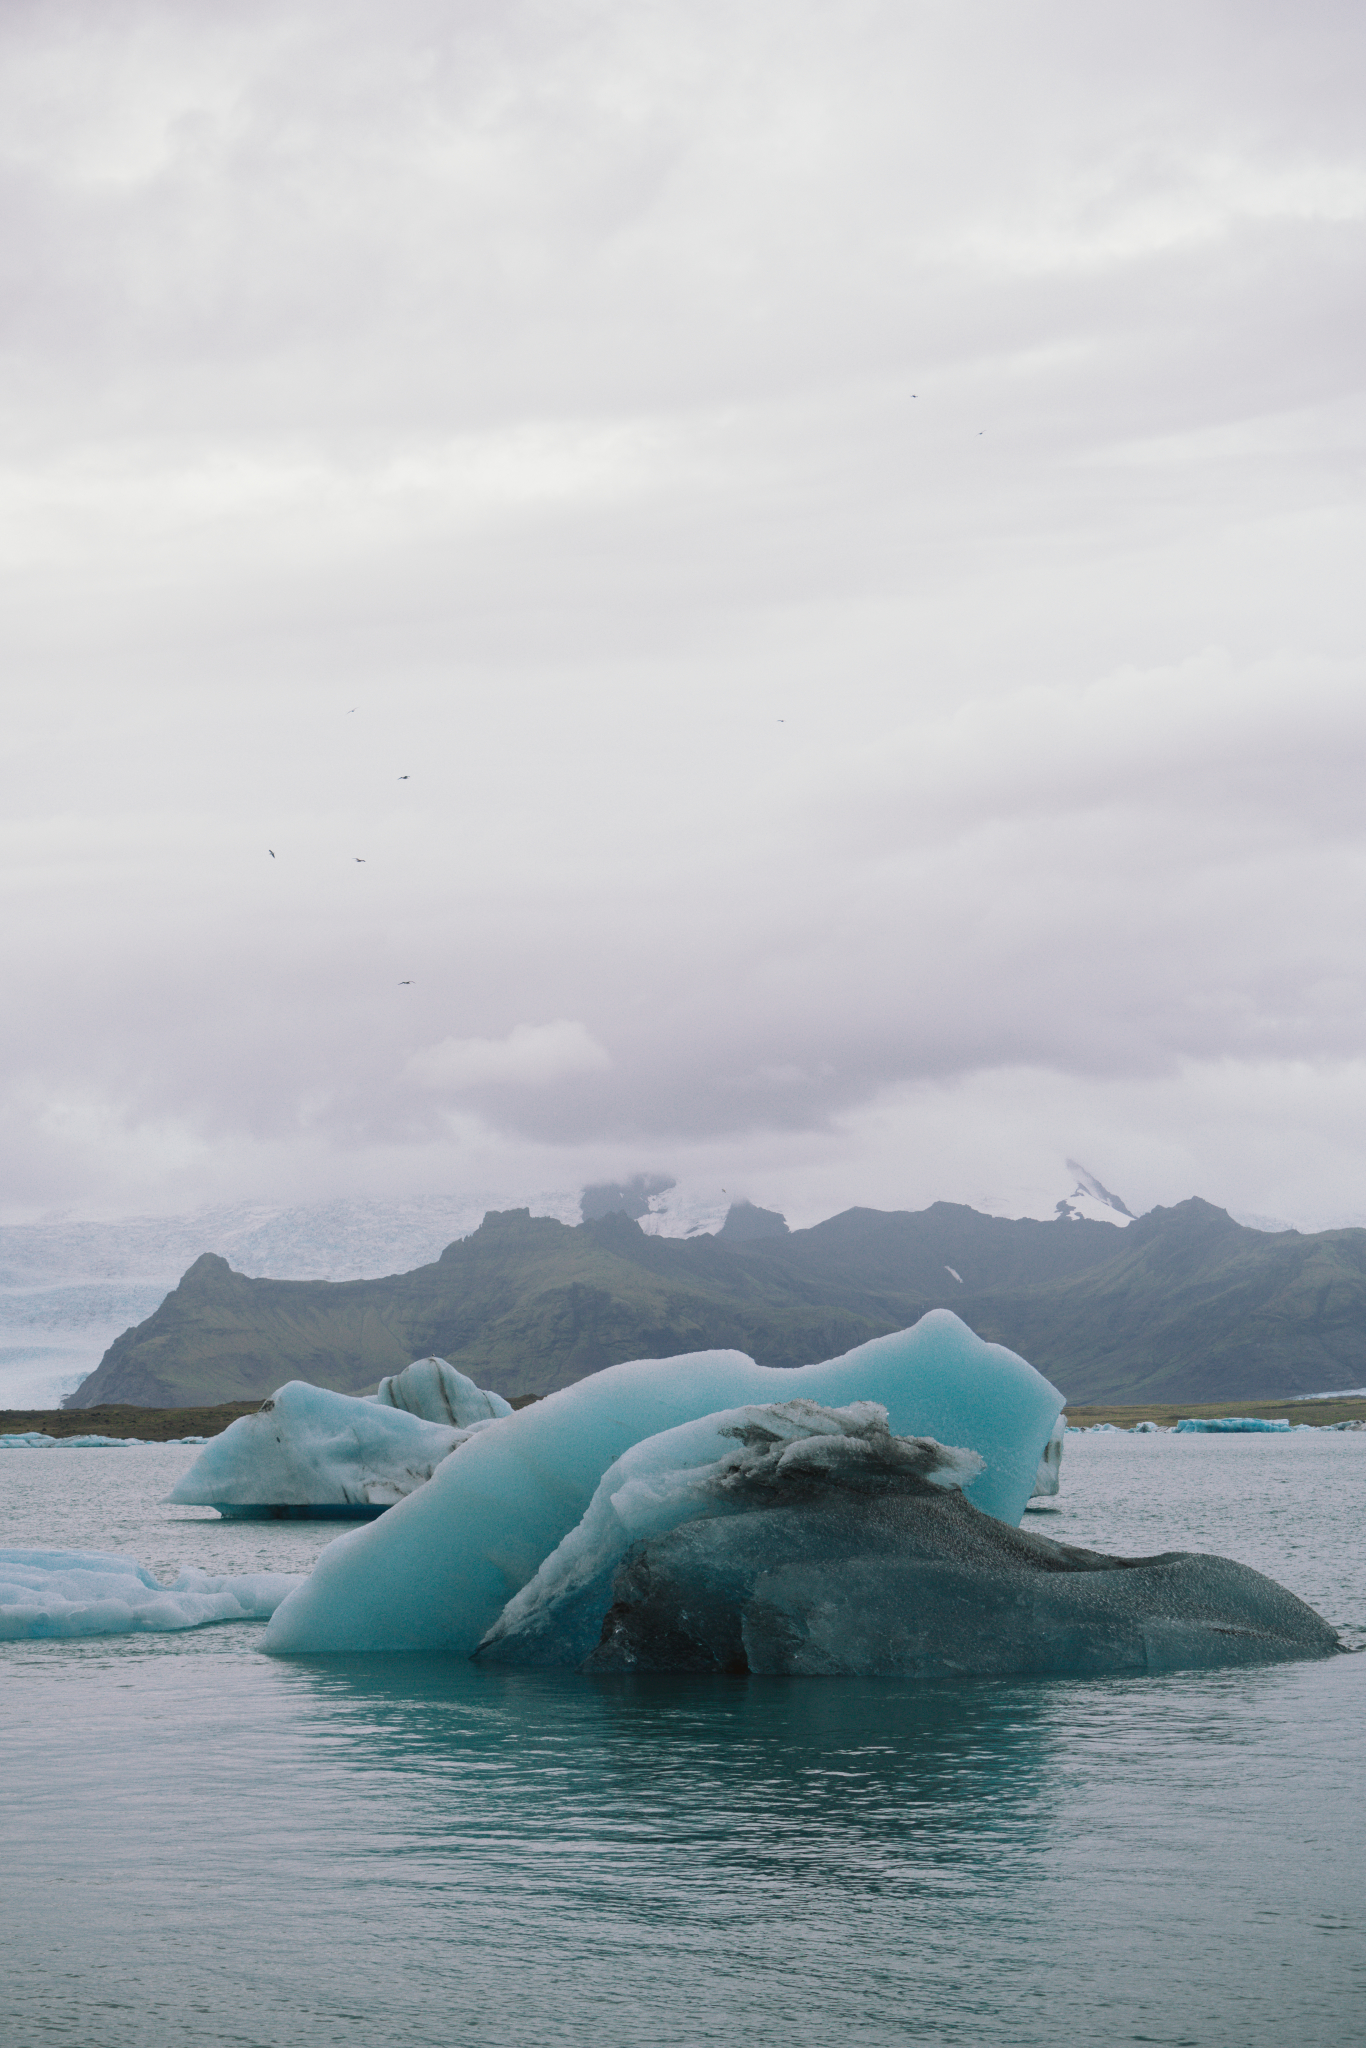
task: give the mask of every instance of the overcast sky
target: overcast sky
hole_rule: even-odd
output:
[[[3,764],[3,1217],[134,1213],[249,1195],[299,1200],[493,1185],[519,1191],[650,1169],[722,1184],[808,1221],[855,1201],[913,1207],[940,1197],[1049,1210],[1079,1157],[1136,1210],[1191,1195],[1306,1222],[1366,1212],[1366,664],[1362,663],[1366,404],[1366,16],[1351,4],[1054,4],[404,0],[148,5],[9,0],[0,9]]]

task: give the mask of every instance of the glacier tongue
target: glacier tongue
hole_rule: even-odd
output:
[[[503,1609],[586,1512],[606,1469],[634,1445],[671,1428],[738,1407],[809,1401],[830,1409],[870,1401],[885,1407],[891,1432],[966,1447],[986,1463],[967,1483],[971,1498],[989,1514],[1017,1524],[1033,1487],[1040,1457],[1063,1403],[1059,1391],[1016,1354],[978,1339],[952,1312],[936,1309],[909,1330],[874,1340],[838,1358],[796,1369],[762,1368],[739,1352],[707,1352],[613,1366],[509,1417],[484,1425],[425,1485],[380,1520],[327,1546],[310,1579],[275,1613],[264,1646],[275,1653],[444,1647],[470,1654]]]

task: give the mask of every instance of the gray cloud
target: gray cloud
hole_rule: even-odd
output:
[[[1354,1101],[1362,1008],[1361,666],[1355,593],[1363,536],[1361,27],[1350,10],[1158,9],[563,7],[391,8],[12,8],[0,25],[4,316],[0,531],[10,698],[3,764],[7,976],[3,1110],[14,1206],[130,1200],[483,1173],[487,1183],[745,1161],[756,1200],[973,1196],[996,1144],[1005,1181],[1073,1151],[1135,1204],[1201,1190],[1272,1210],[1355,1171],[1308,1098]]]

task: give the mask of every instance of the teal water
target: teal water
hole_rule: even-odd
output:
[[[1190,1678],[915,1687],[901,1682],[624,1679],[488,1670],[436,1658],[272,1661],[259,1654],[260,1626],[233,1623],[188,1635],[9,1645],[0,1650],[5,1859],[0,1874],[4,2042],[97,2044],[509,2044],[1006,2043],[1336,2044],[1359,2038],[1366,1981],[1366,1657]],[[1212,1547],[1275,1573],[1357,1642],[1366,1641],[1366,1438],[1069,1438],[1059,1507],[1028,1526],[1122,1551]],[[153,1506],[194,1452],[154,1447],[133,1452],[9,1453],[0,1465],[0,1543],[125,1549],[158,1569],[303,1569],[332,1531],[298,1524],[233,1524]]]

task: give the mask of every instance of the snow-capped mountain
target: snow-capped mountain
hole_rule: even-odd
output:
[[[734,1197],[725,1186],[679,1183],[662,1174],[641,1174],[620,1183],[536,1192],[496,1189],[394,1201],[338,1200],[323,1204],[284,1206],[258,1201],[219,1206],[192,1215],[99,1222],[68,1219],[0,1227],[0,1408],[54,1407],[97,1365],[114,1338],[152,1313],[195,1259],[208,1250],[223,1255],[236,1270],[261,1278],[349,1280],[407,1271],[436,1259],[447,1244],[477,1228],[487,1210],[523,1207],[572,1225],[589,1215],[628,1214],[650,1235],[683,1238],[720,1230]],[[1133,1219],[1126,1205],[1085,1168],[1069,1160],[1073,1192],[1055,1205],[1058,1216],[1093,1218],[1121,1226]],[[1048,1205],[983,1198],[973,1204],[991,1214],[1048,1214]]]

